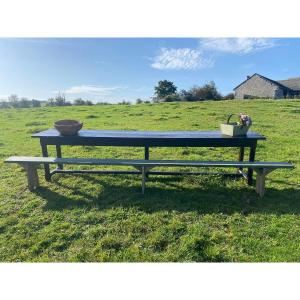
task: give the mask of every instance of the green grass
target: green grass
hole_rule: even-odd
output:
[[[73,107],[0,110],[0,261],[133,261],[300,261],[300,135],[300,101],[247,100],[193,103],[179,103]],[[25,174],[19,166],[3,164],[4,159],[12,155],[40,156],[39,140],[30,138],[31,134],[51,127],[55,120],[68,117],[83,120],[85,129],[170,130],[216,130],[229,113],[242,111],[250,114],[254,121],[252,129],[267,136],[266,142],[259,142],[256,159],[270,161],[288,161],[297,165],[294,170],[278,170],[269,175],[266,183],[267,189],[264,199],[258,198],[253,187],[248,187],[243,180],[228,180],[218,176],[168,177],[151,176],[144,196],[140,192],[140,177],[131,175],[106,176],[96,175],[55,175],[51,183],[45,182],[42,168],[39,172],[42,186],[34,193],[27,191]],[[158,159],[237,159],[237,149],[191,148],[152,148],[149,156]],[[143,148],[85,147],[63,147],[63,156],[111,158],[143,158]],[[50,155],[55,155],[54,148],[50,147]]]

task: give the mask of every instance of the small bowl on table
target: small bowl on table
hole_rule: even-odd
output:
[[[61,135],[65,135],[69,136],[72,135],[76,135],[81,128],[82,128],[83,124],[82,122],[76,120],[72,120],[64,119],[66,120],[61,120],[57,121],[54,123],[54,127],[59,131]]]

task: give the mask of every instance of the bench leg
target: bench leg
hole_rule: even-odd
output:
[[[277,168],[261,168],[259,169],[253,169],[255,170],[257,174],[256,181],[256,192],[260,195],[258,196],[263,197],[265,193],[265,179],[267,175],[268,174],[276,169]]]
[[[144,165],[141,169],[142,169],[142,194],[146,193],[145,192],[145,188],[146,176],[146,169]]]
[[[26,171],[27,175],[28,190],[32,191],[39,186],[39,180],[37,170],[37,166],[35,165],[26,164],[24,165],[23,166]]]
[[[262,199],[263,195],[264,197],[265,191],[265,178],[266,174],[264,169],[262,170],[257,170],[256,187],[256,191]]]

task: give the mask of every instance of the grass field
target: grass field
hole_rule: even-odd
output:
[[[182,261],[300,261],[300,101],[292,100],[277,101],[267,100],[232,101],[192,103],[179,103],[95,106],[0,110],[0,261],[64,261],[68,262],[89,261]],[[266,195],[263,199],[258,198],[253,187],[248,187],[242,179],[232,180],[217,176],[173,177],[150,176],[145,196],[140,193],[140,177],[131,175],[104,176],[98,175],[55,175],[51,183],[45,182],[42,169],[39,170],[41,186],[35,193],[27,191],[25,173],[18,165],[4,165],[5,158],[12,155],[40,156],[39,140],[30,138],[31,134],[51,127],[55,120],[68,117],[83,120],[85,129],[168,130],[216,130],[227,114],[242,111],[251,115],[254,121],[252,129],[266,136],[267,140],[258,144],[256,160],[293,162],[297,167],[293,170],[278,170],[268,175]],[[237,159],[238,149],[190,148],[152,148],[150,152],[150,158],[163,159]],[[143,158],[143,148],[63,147],[63,156],[122,158]],[[54,155],[54,149],[50,147],[50,154]]]

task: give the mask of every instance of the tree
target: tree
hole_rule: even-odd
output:
[[[139,97],[137,100],[136,98],[136,104],[142,104],[143,103],[143,99],[142,101]]]
[[[123,100],[117,104],[122,105],[131,105],[131,103],[129,101]]]
[[[55,105],[60,106],[64,106],[66,105],[66,101],[65,96],[63,93],[58,93],[58,94],[55,98]]]
[[[49,98],[47,101],[46,106],[55,106],[55,99],[53,98]]]
[[[193,87],[190,91],[196,101],[207,100],[218,100],[222,98],[221,94],[218,92],[215,83],[212,81],[200,87],[198,86]]]
[[[8,97],[8,101],[14,103],[12,102],[17,102],[18,100],[18,96],[16,94],[12,94]]]
[[[235,98],[235,94],[233,93],[229,93],[222,98],[222,99],[227,100],[231,100]]]
[[[163,81],[159,81],[157,86],[155,88],[155,94],[158,99],[162,99],[167,96],[170,95],[175,94],[177,90],[177,88],[174,84],[173,82],[166,80],[161,80]]]
[[[27,98],[23,97],[22,97],[18,103],[18,107],[23,108],[27,108],[31,107],[31,103],[32,105],[31,100],[30,102]]]
[[[91,106],[93,105],[93,102],[89,100],[86,100],[85,103],[86,105]]]
[[[8,100],[11,106],[16,108],[17,106],[18,108],[18,96],[15,94],[11,94],[8,98]]]
[[[32,100],[32,107],[41,107],[41,101],[33,99]]]
[[[183,90],[180,91],[179,96],[182,102],[183,101],[195,101],[195,99],[193,95],[190,91],[187,91],[183,89]]]
[[[78,106],[82,105],[85,105],[85,101],[81,98],[78,98],[74,100],[74,105],[77,105],[75,106],[80,105]]]

